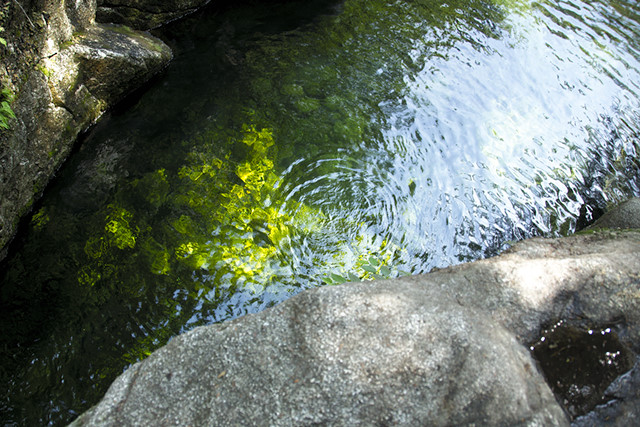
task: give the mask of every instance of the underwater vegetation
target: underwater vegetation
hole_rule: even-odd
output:
[[[420,273],[495,254],[523,237],[567,235],[594,217],[598,210],[640,192],[638,153],[640,110],[638,101],[640,16],[634,3],[602,1],[581,3],[459,0],[449,1],[348,1],[236,6],[221,11],[213,8],[165,28],[160,35],[174,48],[175,61],[155,83],[104,120],[89,133],[38,206],[0,273],[2,422],[23,424],[65,423],[100,399],[110,382],[126,368],[186,330],[262,310],[310,287]]]

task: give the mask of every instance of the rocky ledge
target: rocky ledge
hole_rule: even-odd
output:
[[[102,401],[75,421],[74,425],[287,425],[570,425],[627,425],[640,417],[640,362],[640,231],[605,229],[558,239],[533,239],[521,242],[500,256],[413,277],[319,288],[306,291],[273,308],[223,324],[201,327],[177,337],[143,361],[132,366],[114,382]],[[606,382],[590,380],[593,384],[570,384],[584,394],[592,393],[592,404],[580,413],[572,404],[573,396],[557,394],[561,380],[551,376],[548,363],[538,359],[537,349],[549,330],[561,328],[614,342],[615,349],[587,343],[561,371],[569,381],[578,381],[572,372],[587,369],[578,359],[592,350],[601,352],[591,373],[596,375],[610,364],[618,366],[618,371]],[[579,340],[555,341],[546,355],[559,354],[558,365],[570,361],[561,351],[579,344]],[[609,225],[626,226],[625,219],[609,219]]]
[[[0,26],[6,29],[0,36],[6,40],[6,46],[0,45],[2,64],[0,68],[0,84],[15,97],[11,105],[16,117],[8,120],[9,130],[0,130],[0,260],[4,257],[7,244],[15,234],[18,221],[29,209],[69,153],[80,132],[88,128],[109,107],[161,70],[173,57],[169,47],[149,34],[135,31],[123,26],[95,24],[96,0],[69,2],[50,1],[36,2],[8,2],[0,11]]]
[[[165,23],[182,17],[195,11],[207,3],[211,0],[98,0],[98,5],[97,16],[99,21],[123,24],[137,29],[144,30],[155,28]]]

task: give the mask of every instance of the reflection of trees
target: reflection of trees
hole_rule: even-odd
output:
[[[388,109],[397,107],[407,86],[407,79],[411,80],[416,72],[423,70],[432,56],[446,57],[457,42],[471,43],[476,48],[482,50],[478,36],[497,38],[501,36],[500,24],[517,1],[458,1],[446,2],[420,0],[407,2],[381,2],[346,1],[339,15],[322,17],[314,25],[246,43],[238,48],[246,51],[241,67],[245,76],[246,93],[252,93],[248,104],[272,126],[286,147],[280,147],[281,161],[292,161],[302,157],[310,158],[337,147],[370,145],[380,137],[381,126],[387,126]]]

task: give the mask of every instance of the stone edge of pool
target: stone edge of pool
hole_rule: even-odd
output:
[[[614,381],[606,391],[607,403],[572,421],[573,425],[628,425],[640,415],[640,235],[640,199],[631,199],[607,214],[603,221],[609,228],[601,228],[601,223],[573,236],[553,239],[533,238],[518,243],[499,256],[412,277],[323,287],[304,291],[277,306],[226,323],[200,327],[179,336],[124,372],[111,386],[102,401],[71,423],[75,426],[146,425],[391,425],[570,425],[570,419],[558,403],[528,349],[544,328],[558,321],[577,328],[610,327],[634,357],[635,367]]]
[[[0,26],[5,27],[1,35],[7,45],[2,47],[2,66],[0,70],[0,82],[3,90],[8,90],[13,100],[9,103],[15,117],[5,116],[9,128],[0,132],[0,261],[7,255],[8,245],[15,235],[20,219],[26,216],[56,172],[68,156],[80,133],[88,129],[108,109],[159,72],[170,62],[172,55],[170,48],[160,40],[145,32],[133,30],[125,25],[96,23],[96,0],[77,2],[9,2],[0,15]],[[178,1],[181,8],[176,14],[155,15],[149,12],[155,26],[162,24],[160,18],[173,19],[191,11],[204,2],[197,0]],[[138,6],[143,7],[145,2],[137,1]],[[169,2],[165,7],[179,6]],[[137,18],[145,15],[140,11]]]

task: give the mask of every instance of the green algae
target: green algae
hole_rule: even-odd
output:
[[[44,387],[41,394],[22,399],[46,403],[33,414],[53,413],[52,404],[82,410],[99,398],[111,380],[129,364],[143,358],[178,333],[200,325],[222,321],[271,306],[301,290],[320,285],[391,277],[432,268],[431,253],[439,251],[427,233],[399,236],[385,229],[384,206],[373,185],[394,177],[387,172],[394,168],[382,134],[393,127],[411,126],[411,117],[397,124],[388,118],[411,99],[416,74],[448,59],[455,60],[460,45],[490,56],[494,47],[484,41],[501,39],[512,32],[508,14],[530,13],[526,1],[377,1],[347,0],[337,10],[273,29],[270,7],[252,13],[240,7],[196,25],[184,24],[193,40],[177,46],[176,60],[167,71],[168,77],[129,109],[130,121],[114,116],[107,129],[95,132],[103,142],[89,142],[78,156],[85,160],[92,149],[99,161],[77,160],[31,223],[32,240],[11,262],[3,291],[16,319],[8,319],[7,348],[22,342],[22,353],[10,359],[26,384],[65,384],[60,391]],[[418,222],[420,213],[406,203],[429,189],[415,169],[392,190],[400,208],[393,221]],[[575,171],[554,167],[553,179],[575,179]],[[460,261],[480,257],[482,248],[476,242],[470,255],[461,250]],[[540,172],[524,189],[531,192],[548,177]],[[461,245],[474,230],[462,230],[449,245]],[[494,137],[505,139],[509,136],[501,127],[493,127]],[[422,238],[426,242],[419,252],[411,246]],[[443,137],[441,151],[455,148]],[[73,178],[75,168],[91,172]],[[8,395],[20,400],[16,385]],[[290,15],[290,9],[279,9],[280,18]],[[19,365],[16,360],[34,361],[31,366]],[[74,366],[73,374],[63,367]]]

